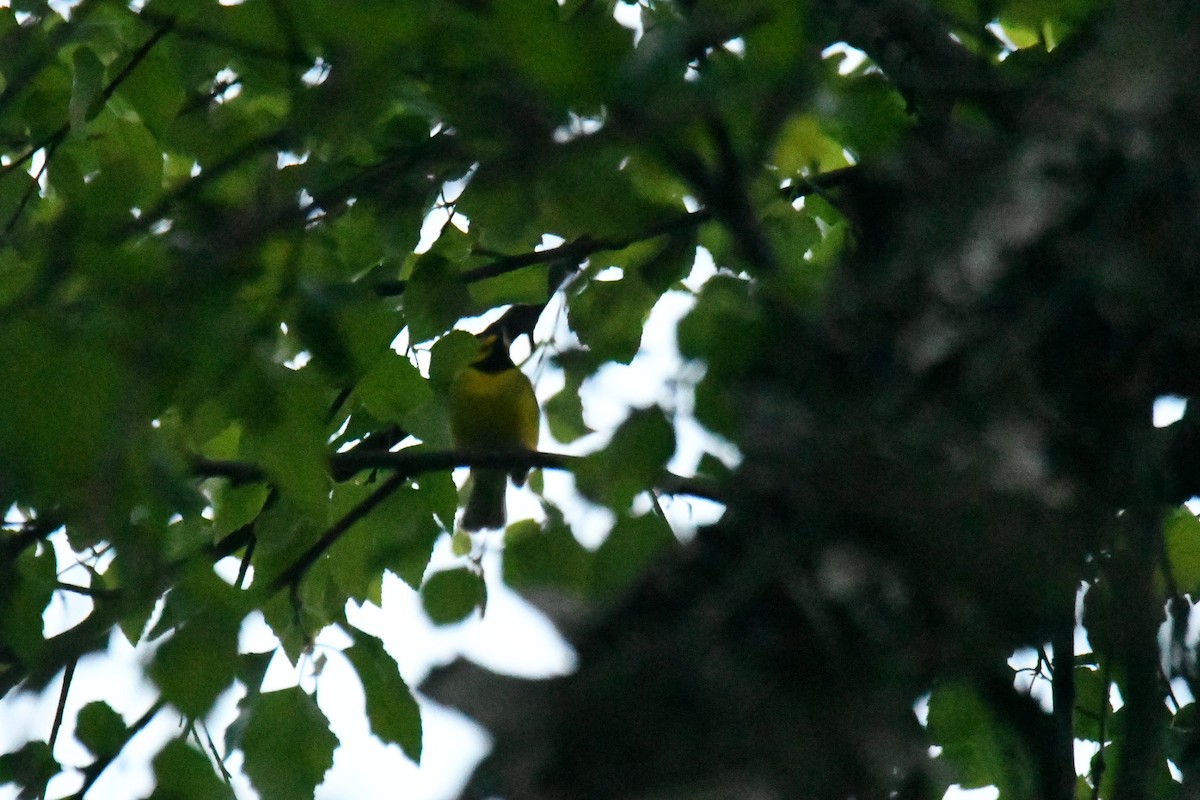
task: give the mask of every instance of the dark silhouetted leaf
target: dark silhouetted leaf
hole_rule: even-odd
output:
[[[380,640],[356,629],[353,634],[356,643],[344,652],[358,674],[365,694],[367,714],[373,733],[385,742],[397,744],[412,761],[420,763],[422,748],[422,728],[420,712],[416,700],[400,675],[395,662],[385,650]]]

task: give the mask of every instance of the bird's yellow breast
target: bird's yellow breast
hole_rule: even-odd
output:
[[[450,414],[452,439],[455,447],[466,448],[505,450],[513,449],[536,450],[539,430],[539,409],[530,380],[519,369],[511,368],[495,373],[488,373],[472,367],[461,370],[451,385],[450,398]]]

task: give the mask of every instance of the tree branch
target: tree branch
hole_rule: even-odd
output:
[[[404,450],[399,452],[340,453],[330,457],[330,472],[335,477],[345,479],[356,473],[373,469],[393,470],[393,474],[383,484],[335,523],[295,562],[270,582],[272,591],[296,586],[308,569],[355,524],[415,475],[461,467],[506,469],[534,468],[569,470],[584,457],[540,452],[491,452],[456,450],[439,451]],[[263,482],[268,476],[260,467],[248,462],[225,461],[197,458],[192,460],[192,472],[199,477],[226,478],[236,483]],[[692,496],[717,502],[725,502],[719,489],[700,480],[665,472],[653,489],[661,493]],[[213,548],[213,555],[217,557],[231,553],[252,541],[252,524],[228,536]]]
[[[330,472],[336,479],[345,479],[356,473],[373,469],[394,470],[406,478],[425,473],[464,467],[506,469],[543,469],[570,470],[585,457],[537,451],[517,452],[455,450],[418,450],[412,448],[396,452],[339,453],[330,457]],[[268,475],[260,466],[249,462],[198,458],[191,461],[192,474],[201,478],[226,478],[235,483],[252,483],[268,480]],[[685,477],[665,472],[653,488],[665,494],[688,495],[721,503],[727,502],[721,490],[701,479]],[[227,540],[237,536],[235,531]]]
[[[560,261],[578,263],[599,252],[622,250],[636,243],[703,224],[711,219],[711,213],[702,208],[650,226],[638,233],[628,237],[616,239],[599,239],[588,236],[580,237],[553,248],[510,255],[501,255],[484,265],[462,272],[463,282],[470,283],[500,276],[524,267]],[[403,280],[381,281],[375,285],[375,292],[381,296],[397,296],[405,291],[407,282]]]
[[[591,256],[601,252],[619,251],[641,242],[697,227],[714,219],[714,212],[706,207],[652,224],[638,233],[626,237],[603,239],[583,236],[552,248],[496,257],[490,262],[462,273],[464,283],[471,283],[500,276],[528,266],[557,262],[580,263]],[[788,200],[795,200],[811,194],[817,194],[845,183],[859,168],[855,166],[848,166],[811,176],[781,189],[780,194]],[[374,288],[377,295],[387,297],[402,295],[408,284],[404,279],[377,282]]]
[[[397,472],[334,524],[289,567],[273,580],[269,586],[273,592],[289,587],[294,589],[310,567],[356,523],[403,485],[411,477],[403,472]]]

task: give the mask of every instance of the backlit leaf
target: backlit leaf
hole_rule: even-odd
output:
[[[608,445],[600,451],[586,457],[575,470],[580,491],[617,511],[626,510],[635,496],[654,487],[675,449],[675,438],[673,428],[660,408],[653,407],[631,411],[629,416],[617,429]]]
[[[436,625],[446,625],[464,620],[477,609],[481,609],[486,599],[486,592],[481,576],[466,567],[436,572],[429,576],[421,587],[421,594],[423,605],[428,616]]]
[[[412,761],[419,763],[422,749],[422,727],[419,707],[409,688],[400,676],[396,663],[384,649],[380,640],[357,629],[353,633],[355,644],[344,651],[358,675],[364,690],[368,719],[373,733],[385,742],[397,744]]]
[[[333,763],[333,753],[339,741],[329,729],[329,722],[311,697],[297,687],[261,694],[250,709],[241,745],[245,758],[244,769],[256,790],[264,797],[294,798],[300,800],[313,797],[315,789]]]
[[[127,734],[127,727],[119,714],[103,701],[95,701],[86,705],[79,711],[76,722],[76,737],[95,757],[104,758],[115,755],[123,747]]]
[[[149,800],[229,800],[234,797],[233,790],[216,773],[207,756],[181,739],[174,739],[165,746],[153,760],[156,784]]]

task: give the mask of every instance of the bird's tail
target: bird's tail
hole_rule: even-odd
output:
[[[507,476],[504,471],[491,469],[476,469],[471,472],[472,487],[461,522],[462,530],[473,531],[484,529],[500,529],[506,526],[506,502]]]

